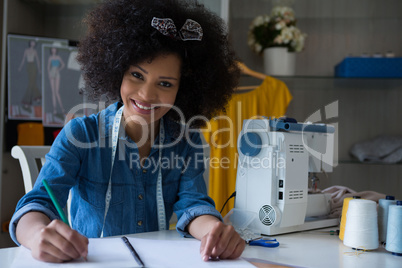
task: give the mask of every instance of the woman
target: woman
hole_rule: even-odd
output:
[[[82,65],[87,91],[91,97],[107,96],[118,101],[97,114],[82,118],[75,118],[66,125],[55,140],[33,190],[20,200],[10,225],[10,233],[15,242],[30,248],[33,256],[43,261],[58,262],[87,256],[87,237],[107,236],[167,229],[169,220],[174,210],[178,218],[176,230],[184,236],[192,236],[201,240],[200,256],[206,261],[212,258],[236,258],[240,256],[246,244],[231,226],[223,225],[221,216],[208,196],[203,178],[204,166],[201,137],[196,128],[205,124],[205,120],[224,108],[237,83],[239,73],[234,54],[228,42],[225,28],[222,20],[201,5],[189,3],[185,1],[111,0],[103,3],[87,16],[88,35],[80,42],[78,60]],[[42,184],[45,177],[63,206],[66,202],[68,193],[72,189],[71,217],[73,230],[59,220],[57,213]]]

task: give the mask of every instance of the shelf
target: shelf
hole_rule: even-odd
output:
[[[48,4],[59,5],[75,5],[80,4],[78,5],[95,4],[100,3],[103,1],[101,0],[23,0],[23,2],[30,3]]]
[[[342,78],[334,77],[312,76],[296,76],[292,77],[274,77],[282,81],[287,85],[289,89],[294,90],[304,89],[313,90],[333,89],[338,90],[385,90],[402,90],[402,79],[384,78],[385,79],[375,78]],[[261,80],[250,76],[242,75],[240,79],[239,85],[242,86],[257,85],[261,84]]]
[[[344,159],[342,160],[338,160],[338,164],[346,164],[359,165],[376,166],[402,166],[402,162],[394,163],[377,163],[361,162],[355,159]]]
[[[336,80],[350,80],[348,81],[356,80],[360,80],[364,81],[369,80],[369,81],[378,80],[383,81],[388,80],[392,80],[401,81],[402,79],[402,78],[380,78],[376,77],[370,78],[349,78],[343,77],[325,76],[272,76],[280,80],[297,79],[302,79],[300,80],[307,79],[317,79]],[[250,75],[241,74],[241,78],[247,78],[256,79],[256,78],[249,76]]]

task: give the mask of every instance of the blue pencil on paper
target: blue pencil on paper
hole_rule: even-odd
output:
[[[62,221],[68,225],[69,225],[68,219],[65,214],[63,210],[57,200],[52,190],[45,179],[43,179],[43,183],[45,187],[45,188],[49,195],[52,201],[58,212],[60,217],[61,217]]]

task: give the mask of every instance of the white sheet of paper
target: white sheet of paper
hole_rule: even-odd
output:
[[[255,267],[245,260],[240,258],[235,260],[203,261],[199,252],[200,245],[200,241],[193,239],[173,240],[154,240],[128,237],[130,242],[140,256],[146,267],[219,267]],[[29,250],[21,246],[12,266],[16,268],[23,267],[28,267],[32,268],[39,267],[112,267],[138,267],[138,265],[123,241],[120,237],[115,237],[111,238],[97,238],[89,239],[87,263],[83,260],[77,260],[60,264],[48,263],[38,261],[33,258]]]

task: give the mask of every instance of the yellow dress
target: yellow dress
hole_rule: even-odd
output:
[[[242,128],[243,120],[257,118],[266,117],[277,118],[285,115],[288,105],[292,99],[292,97],[285,83],[273,77],[267,76],[260,86],[250,92],[235,94],[229,102],[226,108],[226,112],[215,117],[210,120],[210,128],[204,128],[203,131],[204,136],[210,147],[209,182],[209,193],[216,203],[216,207],[219,211],[227,199],[235,190],[236,180],[236,168],[238,163],[237,144],[238,136]],[[231,200],[222,212],[223,217],[233,207],[233,200]]]

